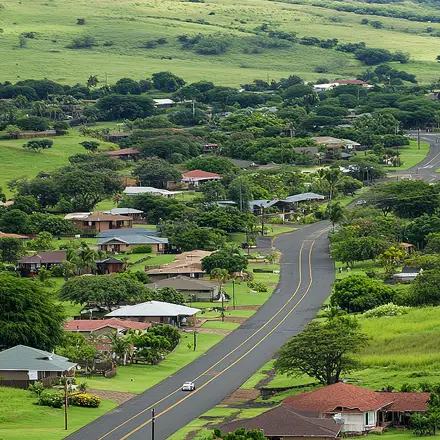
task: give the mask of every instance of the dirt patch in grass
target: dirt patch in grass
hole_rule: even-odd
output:
[[[231,333],[232,331],[233,330],[219,329],[201,328],[197,328],[197,333],[213,334],[222,335],[227,335]]]
[[[91,389],[87,389],[88,393],[95,395],[101,398],[102,399],[110,400],[119,404],[122,404],[126,402],[135,396],[135,394],[133,394],[125,392],[113,391],[105,390]]]
[[[226,404],[229,405],[239,403],[248,403],[257,399],[260,395],[259,391],[257,390],[238,389],[234,392],[225,398],[222,402],[222,404]]]

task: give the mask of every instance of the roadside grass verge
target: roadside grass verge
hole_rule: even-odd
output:
[[[421,142],[420,150],[418,150],[418,145],[416,140],[410,140],[410,146],[404,146],[399,148],[401,161],[402,161],[403,165],[399,167],[395,167],[389,166],[384,167],[385,171],[394,172],[404,171],[414,166],[423,160],[427,155],[429,151],[430,147],[429,143],[425,142]]]
[[[192,347],[193,339],[193,334],[189,332],[181,334],[182,338],[176,349],[172,352],[158,365],[151,365],[137,364],[117,367],[117,375],[111,379],[100,377],[84,378],[90,388],[126,392],[137,394],[141,393],[160,382],[191,362],[219,342],[223,337],[222,335],[197,333],[197,348],[194,352]],[[191,343],[191,347],[187,346]]]
[[[109,411],[118,405],[114,402],[106,400],[102,400],[99,408],[93,408],[69,407],[68,414],[68,430],[64,431],[64,408],[58,409],[36,405],[36,397],[26,390],[16,389],[12,388],[0,387],[0,401],[2,402],[0,414],[0,439],[5,440],[39,439],[50,440],[59,440]]]
[[[203,324],[201,328],[215,329],[226,330],[230,330],[232,331],[239,327],[240,324],[238,323],[225,321],[221,321],[220,317],[219,320],[211,320],[207,321]]]

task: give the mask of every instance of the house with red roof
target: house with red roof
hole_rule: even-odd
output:
[[[348,433],[367,432],[386,422],[405,424],[409,421],[409,415],[415,412],[426,412],[429,393],[399,393],[377,392],[346,383],[337,383],[332,385],[320,388],[310,392],[306,392],[284,399],[283,404],[301,412],[312,412],[323,418],[332,417],[343,425],[342,431]]]
[[[216,173],[207,172],[202,170],[193,170],[183,174],[181,182],[188,184],[191,186],[196,187],[201,183],[212,180],[220,180],[221,176]]]
[[[128,330],[146,330],[152,324],[115,318],[110,319],[92,320],[93,319],[75,320],[67,321],[63,329],[68,332],[79,333],[83,334],[87,338],[92,332],[97,335],[107,334],[111,332],[116,332],[123,333]]]

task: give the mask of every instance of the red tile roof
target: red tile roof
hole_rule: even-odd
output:
[[[121,149],[107,152],[106,154],[109,156],[114,156],[131,155],[140,154],[140,150],[131,148],[127,148],[125,149]]]
[[[265,436],[274,437],[313,437],[336,438],[342,428],[342,424],[336,424],[332,418],[323,418],[309,417],[298,413],[288,406],[281,405],[250,419],[239,420],[224,424],[219,426],[222,432],[233,432],[237,429],[243,427],[249,430],[255,429],[263,431]]]
[[[208,172],[201,170],[193,170],[183,174],[183,178],[190,179],[194,179],[213,178],[218,178],[222,177],[219,174],[215,173]]]
[[[384,396],[385,400],[390,399],[392,400],[392,404],[385,409],[388,411],[394,411],[423,412],[427,411],[427,406],[430,395],[430,393],[426,392],[394,392],[390,393],[384,392],[379,393]]]
[[[28,239],[29,237],[25,235],[16,234],[10,233],[4,233],[0,231],[0,239],[3,238],[11,238],[24,239]]]
[[[299,411],[316,411],[320,413],[330,413],[341,412],[342,408],[346,412],[360,412],[373,411],[392,403],[393,399],[388,395],[391,393],[379,393],[353,385],[340,382],[332,385],[320,388],[310,392],[305,392],[295,396],[291,396],[285,399],[283,403]]]
[[[105,327],[111,327],[117,329],[125,330],[127,329],[144,330],[152,325],[149,323],[145,323],[115,318],[99,320],[72,320],[67,322],[64,327],[64,330],[74,332],[92,332]]]

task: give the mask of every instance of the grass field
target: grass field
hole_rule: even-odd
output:
[[[171,353],[158,365],[137,365],[119,366],[117,369],[117,375],[110,379],[101,377],[87,378],[86,381],[89,387],[99,389],[126,392],[138,394],[155,385],[188,364],[217,343],[222,339],[222,335],[210,334],[197,334],[197,348],[195,352],[187,346],[193,343],[193,333],[182,334],[182,340],[175,350]]]
[[[42,152],[30,151],[26,148],[22,147],[26,140],[6,140],[0,139],[0,153],[2,169],[0,173],[0,186],[9,197],[11,193],[7,187],[7,182],[15,178],[23,177],[34,178],[40,171],[48,172],[68,164],[68,157],[80,153],[85,153],[84,148],[78,143],[93,139],[81,136],[77,131],[71,130],[66,136],[52,137],[53,143],[52,148]],[[115,145],[101,142],[101,148]]]
[[[398,150],[400,150],[400,157],[403,164],[401,167],[383,167],[388,171],[403,171],[408,169],[414,166],[425,158],[428,153],[430,148],[429,143],[425,142],[421,142],[420,149],[419,151],[418,148],[417,141],[411,140],[409,146],[402,147]]]
[[[64,431],[64,410],[35,405],[36,399],[29,391],[18,389],[0,387],[0,409],[0,440],[20,440],[24,439],[35,440],[59,440],[117,406],[114,402],[103,400],[99,408],[91,408],[69,407],[68,420],[68,430]]]
[[[266,22],[272,29],[298,33],[299,36],[313,36],[321,38],[337,38],[343,42],[365,41],[368,46],[408,51],[413,59],[404,69],[418,75],[423,82],[439,77],[435,58],[438,54],[438,40],[426,33],[427,24],[385,17],[365,16],[312,6],[311,0],[302,5],[252,0],[239,4],[231,0],[215,0],[202,3],[149,0],[142,2],[100,0],[98,5],[81,0],[72,4],[66,0],[50,0],[44,3],[32,0],[20,3],[13,0],[3,0],[2,5],[2,36],[0,40],[0,56],[2,60],[0,80],[15,81],[26,78],[48,78],[66,83],[85,82],[90,74],[97,74],[100,80],[114,83],[117,79],[128,76],[138,79],[146,77],[157,71],[169,70],[189,81],[208,79],[224,85],[236,85],[256,79],[279,78],[295,73],[310,81],[324,75],[314,72],[317,67],[326,68],[328,77],[352,76],[364,69],[352,56],[338,51],[299,45],[281,49],[265,48],[259,53],[243,53],[244,48],[251,46],[257,28]],[[177,39],[178,34],[194,35],[198,33],[227,35],[233,45],[222,55],[201,55],[189,50],[183,50]],[[91,35],[96,38],[97,46],[87,50],[74,50],[66,48],[74,38]],[[25,47],[19,48],[18,37],[22,32],[36,32],[36,38],[28,39]],[[382,21],[383,29],[359,25],[362,18]],[[151,49],[143,48],[145,42],[164,37],[168,42]],[[85,18],[86,24],[81,26],[76,24],[76,17]],[[435,33],[440,30],[440,24],[428,23]],[[173,59],[162,59],[163,55]]]

